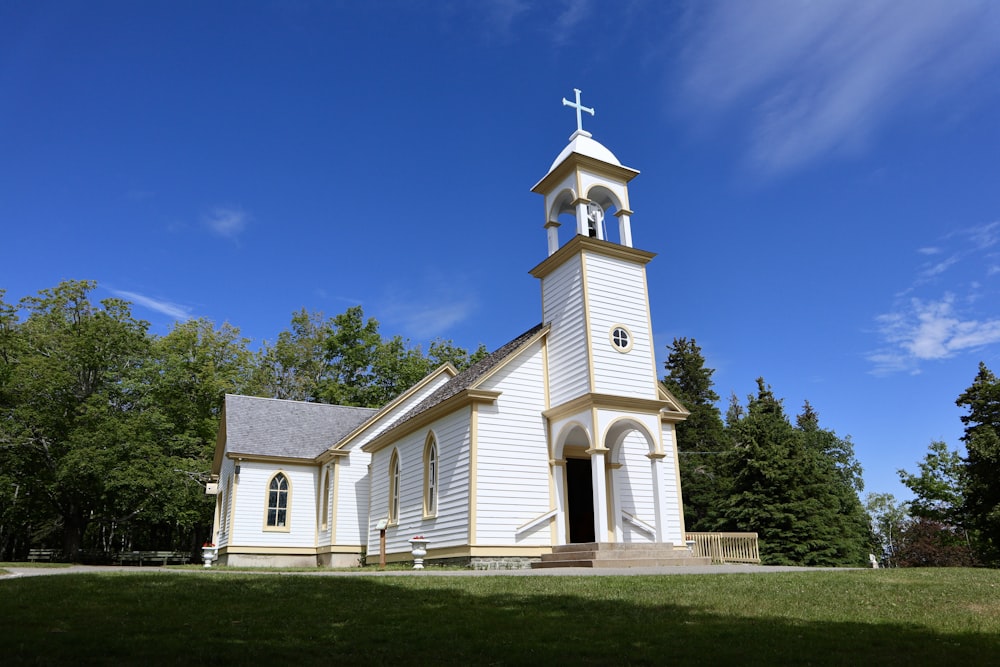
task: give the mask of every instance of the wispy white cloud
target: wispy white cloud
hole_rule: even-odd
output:
[[[530,9],[530,5],[524,0],[488,0],[484,3],[475,5],[477,9],[484,7],[490,21],[491,33],[507,36],[511,31],[513,23],[526,12]]]
[[[993,246],[1000,241],[1000,224],[993,222],[956,231],[945,236],[935,248],[935,253],[948,253],[944,260],[928,263],[919,268],[912,285],[897,295],[896,303],[892,309],[876,318],[876,328],[884,346],[867,356],[873,366],[872,372],[879,375],[900,372],[918,373],[922,362],[945,359],[1000,342],[1000,309],[994,296],[1000,288],[991,277],[1000,272],[991,258]],[[949,277],[947,291],[932,294],[936,286],[939,291],[946,274],[955,271],[959,274]],[[930,255],[921,249],[921,254]]]
[[[937,247],[932,247],[924,247],[917,250],[918,253],[929,256],[939,254],[941,253],[941,249]]]
[[[573,36],[577,26],[589,17],[593,9],[593,0],[563,0],[561,10],[556,19],[553,33],[555,44],[560,46],[569,42]]]
[[[449,280],[437,274],[417,279],[405,288],[397,288],[375,309],[384,314],[384,319],[396,329],[417,340],[427,340],[437,337],[451,338],[454,327],[470,317],[477,308],[477,301],[474,295],[459,288],[465,283],[461,280]]]
[[[236,238],[243,232],[247,225],[250,217],[243,211],[237,208],[221,207],[216,207],[206,215],[204,219],[205,223],[214,233],[227,238]]]
[[[917,3],[894,0],[844,0],[836,2],[797,2],[786,0],[758,0],[738,4],[720,1],[696,4],[684,42],[684,98],[695,113],[749,111],[747,133],[751,161],[763,172],[773,173],[803,165],[827,155],[858,150],[901,106],[914,104],[929,107],[945,104],[953,91],[1000,61],[1000,6],[989,0],[923,0]]]
[[[885,340],[897,348],[896,355],[897,363],[902,363],[908,359],[914,362],[949,358],[960,352],[1000,342],[1000,318],[981,320],[962,315],[956,311],[954,294],[946,294],[942,300],[928,302],[913,298],[902,310],[880,316],[877,320]],[[884,351],[874,355],[876,361],[880,355],[888,354]]]
[[[178,304],[168,301],[151,297],[135,292],[123,290],[109,289],[111,293],[134,304],[165,315],[179,321],[186,321],[192,317],[191,310],[189,307]]]

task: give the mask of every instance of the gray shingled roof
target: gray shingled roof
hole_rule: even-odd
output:
[[[471,387],[480,379],[517,351],[544,327],[544,323],[540,323],[499,348],[450,380],[424,399],[391,425],[385,432],[389,432],[413,418],[450,398]]]
[[[374,409],[235,395],[225,395],[227,450],[231,453],[313,459],[347,435],[378,411]]]

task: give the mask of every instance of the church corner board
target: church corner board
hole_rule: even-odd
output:
[[[213,541],[219,548],[219,564],[275,566],[350,566],[377,556],[383,540],[387,561],[410,561],[415,535],[429,562],[522,566],[582,543],[685,549],[675,427],[689,413],[658,381],[645,268],[655,254],[633,248],[628,184],[637,174],[582,128],[582,113],[595,114],[581,103],[578,89],[574,101],[562,100],[577,113],[577,131],[532,191],[544,197],[547,254],[531,272],[542,286],[541,321],[461,373],[446,364],[379,410],[234,395],[226,395],[213,468],[217,491]]]

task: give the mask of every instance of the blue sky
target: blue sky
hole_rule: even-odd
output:
[[[825,426],[852,437],[870,490],[907,496],[894,471],[915,468],[933,438],[958,446],[962,428],[954,399],[971,383],[980,360],[1000,372],[1000,122],[1000,5],[987,1],[734,2],[449,0],[437,2],[38,2],[0,5],[0,220],[4,234],[0,284],[12,301],[68,279],[97,279],[98,297],[123,296],[158,334],[190,316],[230,322],[255,342],[274,338],[300,307],[333,315],[359,303],[384,331],[424,344],[435,336],[495,348],[539,321],[539,286],[526,272],[546,256],[542,198],[529,192],[576,128],[574,114],[559,101],[576,87],[597,114],[584,125],[626,165],[642,171],[630,187],[634,245],[659,254],[648,268],[653,321],[661,356],[674,336],[694,337],[703,348],[720,394],[746,396],[763,375],[794,416],[808,398]]]

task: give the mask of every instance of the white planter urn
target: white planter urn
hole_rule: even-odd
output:
[[[424,569],[423,560],[427,553],[427,545],[429,540],[420,535],[409,540],[411,547],[411,553],[413,557],[413,569],[417,570]]]
[[[213,561],[217,560],[218,556],[218,547],[206,545],[202,547],[203,555],[203,563],[205,568],[210,568]]]

